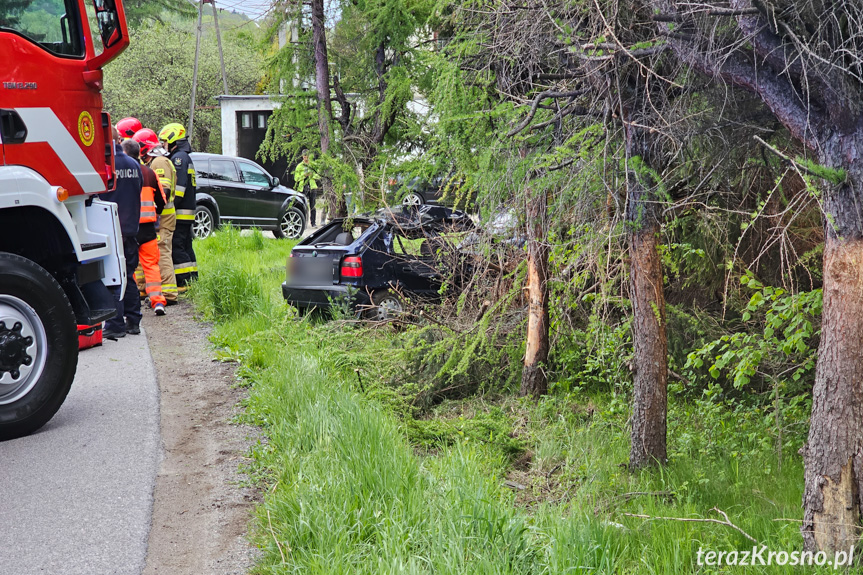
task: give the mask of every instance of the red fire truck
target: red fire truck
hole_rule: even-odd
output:
[[[106,286],[125,285],[125,262],[115,204],[98,200],[98,194],[114,187],[114,161],[110,118],[102,110],[102,68],[129,44],[123,5],[114,0],[7,0],[0,3],[0,229],[0,440],[30,434],[51,419],[66,398],[76,372],[78,348],[77,325],[94,325],[114,315],[115,307]]]

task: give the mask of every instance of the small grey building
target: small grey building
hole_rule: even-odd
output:
[[[280,105],[267,95],[222,95],[216,97],[220,104],[222,135],[222,154],[250,159],[260,164],[271,174],[279,178],[284,185],[291,186],[293,182],[292,174],[285,174],[288,167],[287,160],[283,158],[273,162],[260,160],[257,156],[258,151],[266,136],[268,125],[273,112]]]

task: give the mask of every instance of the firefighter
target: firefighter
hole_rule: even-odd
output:
[[[143,126],[137,118],[132,117],[128,117],[121,120],[117,123],[116,127],[120,135],[121,139],[125,139],[132,138],[137,131],[141,130]]]
[[[175,197],[176,171],[172,163],[168,158],[168,152],[160,143],[158,137],[154,131],[146,128],[136,132],[133,138],[140,145],[140,158],[142,163],[150,167],[156,174],[165,196],[165,207],[159,217],[158,232],[158,244],[160,255],[159,264],[162,286],[162,292],[168,306],[178,303],[178,294],[172,256],[172,243],[176,225],[176,216],[174,202]]]
[[[176,230],[173,238],[172,253],[176,280],[179,292],[184,292],[188,283],[198,276],[197,263],[193,248],[193,227],[196,205],[196,180],[194,166],[189,154],[191,149],[184,127],[176,122],[163,127],[159,133],[159,139],[166,147],[176,171],[175,201],[176,217]]]
[[[108,287],[115,298],[117,309],[117,315],[105,322],[103,337],[110,340],[125,337],[127,330],[133,331],[140,323],[141,317],[139,293],[132,279],[138,263],[138,247],[137,238],[141,208],[141,191],[143,183],[139,162],[126,155],[119,143],[119,131],[114,127],[113,132],[115,143],[115,189],[100,196],[103,200],[116,203],[119,217],[127,270],[127,283],[125,291],[122,295],[118,286]]]
[[[156,220],[165,207],[165,200],[161,185],[152,169],[145,165],[141,165],[142,176],[141,209],[139,224],[139,230],[137,236],[139,261],[145,283],[144,287],[150,306],[157,316],[165,316],[166,300],[162,293],[161,277],[159,267],[159,249],[157,243]],[[135,158],[140,156],[140,145],[132,139],[126,139],[121,144],[125,153],[130,157]],[[139,326],[127,326],[126,332],[135,335],[140,333]]]

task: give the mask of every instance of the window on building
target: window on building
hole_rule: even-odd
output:
[[[241,128],[248,129],[252,128],[252,114],[247,112],[248,113],[242,113],[241,118]]]
[[[268,119],[266,114],[258,114],[258,128],[261,129],[266,129],[267,127],[267,119]]]

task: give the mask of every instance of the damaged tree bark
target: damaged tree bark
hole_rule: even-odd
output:
[[[530,395],[535,397],[546,394],[548,390],[548,383],[545,368],[548,359],[549,345],[548,274],[549,249],[547,244],[548,218],[547,197],[544,190],[534,190],[529,196],[527,201],[528,269],[528,283],[527,287],[529,307],[527,338],[520,393],[523,396]]]
[[[863,196],[863,170],[856,170],[846,183],[827,196],[828,217],[824,258],[822,333],[817,362],[810,430],[805,453],[805,478],[803,535],[808,549],[847,550],[859,542],[862,505],[860,494],[863,483],[863,233],[859,211],[860,201]]]

